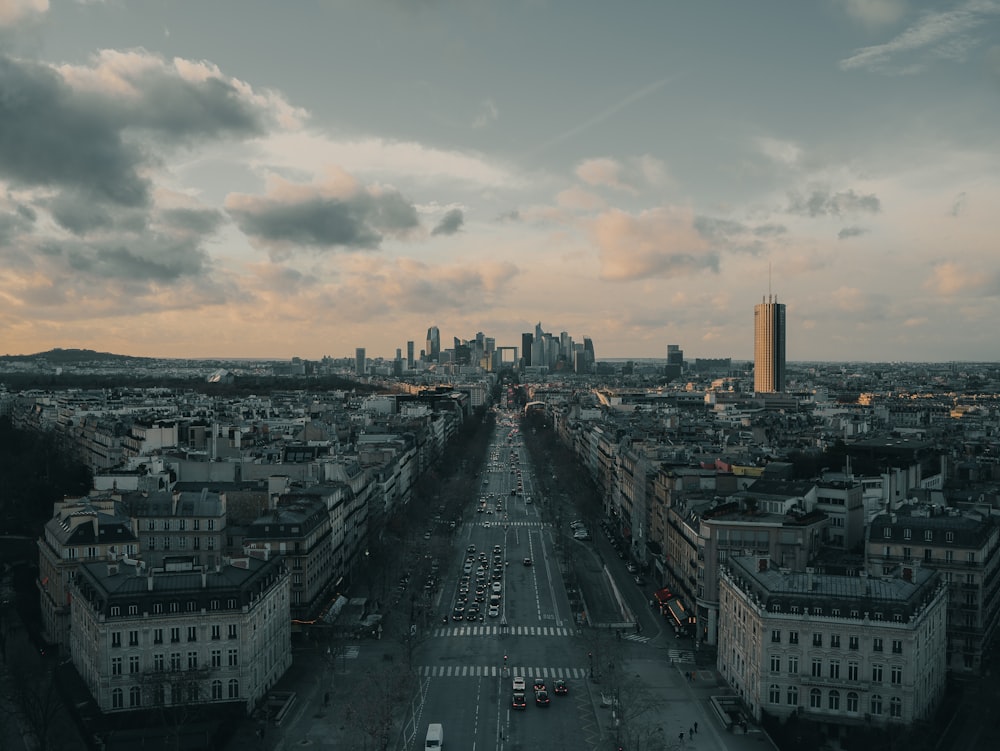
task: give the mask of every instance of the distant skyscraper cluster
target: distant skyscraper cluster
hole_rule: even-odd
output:
[[[786,324],[785,305],[777,302],[775,296],[769,295],[767,299],[754,307],[754,391],[758,393],[768,393],[783,392],[785,388],[786,362]]]
[[[561,332],[558,337],[542,330],[541,323],[537,323],[534,332],[522,332],[522,359],[525,367],[546,368],[550,371],[565,371],[579,373],[592,373],[594,368],[595,356],[593,341],[585,335],[582,342],[575,342],[568,332]]]

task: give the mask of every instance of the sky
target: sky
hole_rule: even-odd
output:
[[[482,331],[500,346],[520,346],[520,333],[536,328],[593,340],[597,358],[665,358],[667,344],[679,344],[687,358],[753,358],[753,306],[771,295],[786,306],[789,361],[941,361],[1000,358],[1000,0],[698,0],[294,0],[0,0],[0,354],[29,354],[57,347],[159,357],[346,357],[362,346],[370,357],[392,357],[411,340],[422,350],[428,326],[439,326],[444,347]]]

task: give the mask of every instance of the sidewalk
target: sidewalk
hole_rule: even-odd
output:
[[[746,734],[726,728],[711,703],[711,696],[731,694],[726,685],[714,668],[691,670],[692,665],[670,664],[661,658],[625,660],[621,668],[629,678],[618,687],[623,721],[616,726],[615,697],[601,691],[611,692],[607,684],[588,683],[603,746],[612,747],[617,743],[626,749],[635,748],[696,749],[700,751],[768,751],[777,749],[760,729],[751,726]],[[698,731],[692,734],[696,722]]]

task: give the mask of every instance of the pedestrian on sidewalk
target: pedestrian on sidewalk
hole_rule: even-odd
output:
[[[698,724],[699,723],[695,722],[693,727],[694,733],[697,733],[698,729]]]

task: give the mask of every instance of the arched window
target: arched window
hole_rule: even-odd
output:
[[[223,698],[222,685],[221,680],[213,680],[211,684],[211,698],[214,700],[219,700]]]
[[[772,704],[776,704],[780,703],[780,696],[781,690],[779,685],[775,684],[771,684],[769,691],[769,700]]]
[[[840,696],[839,691],[835,690],[831,690],[828,695],[828,708],[831,710],[839,710],[840,706]]]
[[[859,695],[855,692],[848,692],[846,702],[846,708],[848,712],[857,713],[859,706]]]
[[[819,689],[814,688],[810,692],[810,708],[821,708],[822,702],[822,695]]]
[[[239,698],[239,684],[238,679],[229,679],[228,690],[229,698],[232,699]]]
[[[894,718],[901,718],[902,714],[902,703],[900,697],[892,697],[890,700],[890,716]]]
[[[122,688],[115,688],[112,692],[112,709],[120,709],[124,708],[124,694]]]
[[[138,686],[131,686],[129,692],[130,700],[129,707],[137,707],[141,706],[141,688]]]
[[[799,691],[798,687],[793,685],[788,687],[787,696],[787,702],[789,705],[796,706],[799,704]]]
[[[872,706],[870,711],[872,715],[882,715],[882,697],[877,694],[871,696],[870,705]]]

